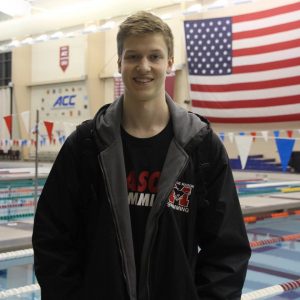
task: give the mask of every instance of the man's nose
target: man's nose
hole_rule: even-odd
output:
[[[143,57],[139,62],[137,68],[138,71],[143,72],[147,72],[151,70],[151,68],[149,60],[145,57]]]

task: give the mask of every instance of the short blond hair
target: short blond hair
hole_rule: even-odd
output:
[[[161,33],[164,39],[167,46],[168,52],[168,57],[173,57],[174,53],[174,38],[172,32],[170,28],[162,19],[155,15],[151,13],[144,11],[140,11],[130,16],[124,21],[120,24],[118,33],[117,34],[117,43],[118,57],[120,58],[122,54],[125,39],[131,36],[140,36],[146,34]]]

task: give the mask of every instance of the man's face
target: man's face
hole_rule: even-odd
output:
[[[125,99],[132,101],[148,101],[161,99],[165,99],[165,79],[167,72],[171,71],[173,63],[173,58],[168,57],[168,49],[162,34],[157,33],[140,36],[133,36],[126,38],[124,42],[122,55],[118,61],[118,65],[119,71],[122,75],[123,80],[125,87]]]

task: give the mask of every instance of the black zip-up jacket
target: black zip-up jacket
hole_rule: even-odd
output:
[[[139,282],[137,286],[126,178],[120,129],[123,103],[123,97],[99,110],[94,119],[83,123],[71,134],[62,147],[48,177],[39,200],[35,217],[33,235],[34,262],[36,276],[41,287],[42,300],[195,300],[240,299],[250,253],[250,248],[234,183],[226,152],[222,143],[204,119],[177,106],[167,95],[166,98],[173,123],[174,137],[170,144],[159,182],[157,195],[148,217],[142,254]]]

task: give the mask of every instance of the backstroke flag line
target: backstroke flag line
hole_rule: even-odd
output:
[[[208,118],[211,122],[224,123],[256,123],[277,122],[300,121],[300,2],[258,12],[229,17],[200,20],[184,21],[187,56],[188,60],[190,91],[192,102],[192,110]]]

